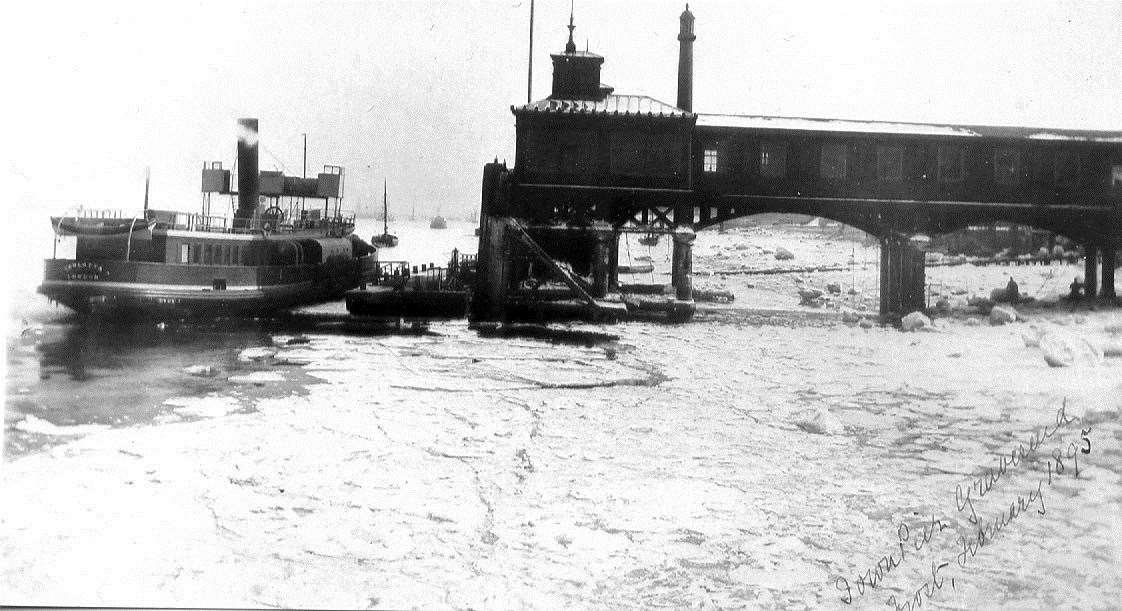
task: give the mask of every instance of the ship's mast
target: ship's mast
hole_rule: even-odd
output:
[[[387,191],[387,181],[388,180],[384,179],[383,206],[384,234],[388,234],[388,214]]]
[[[306,178],[307,148],[307,134],[306,132],[302,134],[303,136],[303,161],[302,178]],[[300,202],[301,210],[302,214],[305,209],[305,198],[301,197]]]

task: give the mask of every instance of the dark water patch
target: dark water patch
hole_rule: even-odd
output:
[[[547,325],[527,324],[498,324],[480,323],[471,325],[471,329],[475,330],[480,337],[491,338],[508,338],[513,337],[542,340],[557,344],[579,345],[586,347],[592,347],[598,344],[618,341],[621,337],[613,334],[576,329],[552,327]]]
[[[196,415],[180,414],[163,402],[173,397],[232,396],[242,406],[234,412],[253,411],[254,399],[307,393],[305,386],[322,382],[299,367],[285,367],[282,374],[286,381],[260,384],[234,384],[228,376],[272,369],[273,363],[240,363],[238,353],[246,347],[269,345],[272,327],[259,321],[217,320],[196,323],[72,316],[62,316],[42,324],[28,326],[32,333],[19,332],[18,339],[9,338],[6,394],[10,398],[5,420],[5,459],[59,445],[81,436],[75,429],[55,431],[50,427],[96,426],[123,427],[148,424],[161,419],[198,420]],[[201,366],[210,373],[196,376],[187,371],[190,366]],[[44,422],[21,425],[30,416]]]

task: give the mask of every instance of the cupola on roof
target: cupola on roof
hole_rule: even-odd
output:
[[[588,51],[578,51],[573,38],[573,32],[575,28],[573,12],[570,13],[569,36],[563,53],[551,54],[553,62],[553,85],[550,99],[602,100],[612,92],[612,88],[600,84],[600,71],[605,57]]]

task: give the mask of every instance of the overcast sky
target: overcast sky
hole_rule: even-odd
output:
[[[415,197],[419,211],[461,215],[478,206],[482,164],[495,157],[513,160],[514,131],[510,105],[525,102],[529,0],[490,2],[243,2],[233,1],[22,3],[5,7],[5,132],[3,177],[10,206],[40,214],[76,206],[140,207],[145,166],[152,166],[152,207],[195,211],[199,204],[199,171],[205,159],[233,164],[236,117],[258,117],[261,125],[261,168],[301,172],[301,134],[307,132],[309,173],[331,162],[347,167],[347,208],[379,200],[382,178],[389,179],[391,208],[406,214]],[[702,112],[1040,126],[1122,130],[1122,2],[979,1],[696,1],[695,111]],[[682,1],[576,1],[576,41],[606,57],[602,79],[621,93],[643,93],[674,104],[678,46],[676,36]],[[569,0],[537,0],[534,55],[534,98],[548,96],[551,71],[549,53],[563,49]]]

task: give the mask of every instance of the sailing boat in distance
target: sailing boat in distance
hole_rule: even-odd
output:
[[[391,248],[397,246],[399,241],[398,236],[388,233],[388,213],[387,192],[388,190],[386,181],[384,181],[383,204],[383,210],[384,232],[382,235],[374,236],[371,241],[374,244],[381,247],[387,247]]]

